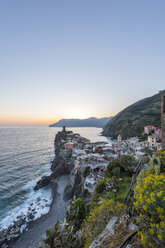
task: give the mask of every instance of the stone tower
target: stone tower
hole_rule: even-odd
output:
[[[165,150],[165,90],[161,92],[161,122],[162,136],[162,149]]]

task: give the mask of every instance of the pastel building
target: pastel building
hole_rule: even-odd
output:
[[[144,129],[144,133],[146,134],[150,134],[150,133],[155,131],[157,128],[153,126],[145,126]]]
[[[73,150],[74,146],[75,145],[71,142],[66,142],[68,143],[65,143],[64,147],[65,145],[65,149],[69,150],[69,149]]]
[[[148,136],[148,138],[149,146],[152,147],[156,145],[156,138],[153,134],[152,136]]]
[[[158,141],[158,142],[162,140],[162,131],[159,129],[158,128],[155,132],[156,141]]]

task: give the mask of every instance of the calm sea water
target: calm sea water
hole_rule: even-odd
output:
[[[50,162],[54,157],[54,139],[57,132],[61,130],[61,128],[52,128],[40,126],[34,127],[1,127],[0,130],[0,228],[4,228],[21,212],[26,213],[28,210],[28,206],[33,202],[40,200],[41,204],[40,203],[41,210],[38,206],[36,217],[34,218],[38,218],[49,211],[49,207],[45,208],[44,201],[51,203],[52,197],[50,188],[41,189],[36,192],[32,191],[38,179],[39,179],[44,175],[48,175],[51,173],[50,168]],[[107,141],[107,138],[100,136],[101,128],[70,128],[68,129],[78,133],[94,142],[99,141]]]

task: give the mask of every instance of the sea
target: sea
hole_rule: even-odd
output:
[[[62,130],[62,128],[42,126],[17,126],[12,127],[0,127],[0,230],[6,228],[21,216],[27,216],[32,204],[35,209],[34,216],[34,220],[49,212],[50,206],[52,202],[52,193],[50,187],[42,188],[35,192],[33,189],[37,182],[42,176],[51,174],[50,166],[54,156],[54,139],[57,132]],[[109,143],[112,142],[107,138],[100,135],[102,128],[91,128],[67,128],[87,138],[92,142],[105,141]],[[23,226],[21,231],[27,227]]]

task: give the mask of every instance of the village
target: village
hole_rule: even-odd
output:
[[[109,140],[109,142],[100,142],[92,143],[87,139],[78,134],[71,131],[67,131],[67,135],[66,139],[61,141],[62,145],[61,153],[70,152],[72,153],[72,161],[74,164],[74,168],[70,174],[74,176],[79,171],[81,171],[83,175],[84,171],[88,171],[84,181],[84,189],[88,191],[91,194],[93,194],[96,185],[99,180],[103,178],[107,167],[109,163],[115,159],[125,155],[129,155],[134,157],[138,160],[146,156],[150,156],[161,149],[161,145],[162,135],[161,130],[153,126],[145,126],[143,135],[146,140],[140,141],[138,137],[129,138],[123,141],[121,135],[118,135],[117,140]]]

